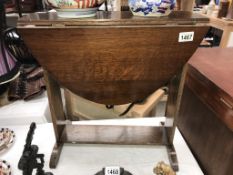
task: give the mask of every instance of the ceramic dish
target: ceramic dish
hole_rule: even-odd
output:
[[[11,130],[7,128],[4,128],[0,129],[0,152],[7,150],[14,142],[15,138],[15,134],[14,131]]]
[[[6,163],[8,162],[4,160],[0,160],[0,175],[11,175],[11,165],[10,167],[9,163]]]
[[[56,9],[58,17],[63,18],[81,18],[92,17],[96,16],[96,13],[98,9],[98,7],[96,7],[94,8],[78,9]]]
[[[98,7],[102,4],[103,4],[104,0],[43,0],[46,5],[50,7],[62,9],[82,9]]]
[[[175,0],[129,0],[129,5],[130,9],[134,15],[139,16],[144,16],[144,17],[148,16],[155,17],[168,16],[174,8],[175,6]]]

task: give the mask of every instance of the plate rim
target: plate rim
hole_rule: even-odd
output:
[[[77,8],[71,9],[54,9],[58,12],[82,12],[93,11],[97,11],[99,7],[94,7],[92,8],[86,8],[78,9],[80,8],[75,9]]]

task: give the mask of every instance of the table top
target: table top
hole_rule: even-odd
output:
[[[28,16],[18,21],[18,31],[33,54],[37,59],[43,68],[48,71],[57,82],[65,88],[80,96],[92,101],[103,104],[124,104],[133,102],[144,99],[159,88],[167,84],[173,76],[180,74],[184,65],[194,52],[200,43],[208,29],[208,18],[190,12],[178,11],[172,12],[168,17],[154,18],[134,17],[131,12],[104,12],[100,11],[95,18],[75,19],[47,19],[54,14],[48,14],[41,18],[44,15],[38,14],[35,19]],[[179,37],[185,32],[189,32],[193,33],[193,40],[186,42],[180,42]]]
[[[183,11],[173,11],[169,16],[165,17],[147,17],[149,18],[133,16],[133,14],[129,11],[121,11],[123,12],[118,11],[108,12],[102,11],[98,11],[95,17],[87,18],[74,19],[58,18],[56,12],[45,12],[33,13],[25,15],[20,19],[19,18],[18,27],[26,26],[27,28],[29,24],[33,24],[39,27],[43,27],[50,26],[53,24],[59,23],[59,25],[54,27],[61,27],[61,23],[69,27],[80,25],[90,26],[101,25],[156,25],[174,24],[183,25],[190,25],[201,24],[206,25],[210,19],[202,15],[194,13]]]

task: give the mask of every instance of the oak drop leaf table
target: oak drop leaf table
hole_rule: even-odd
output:
[[[129,144],[162,144],[168,147],[168,154],[173,168],[177,170],[178,166],[176,158],[176,154],[172,143],[174,134],[175,120],[179,107],[182,90],[184,76],[181,72],[188,59],[192,56],[208,29],[208,18],[188,12],[174,11],[168,17],[154,18],[149,18],[135,17],[129,12],[98,12],[95,18],[76,19],[60,19],[53,13],[36,13],[25,16],[19,20],[17,27],[20,34],[36,58],[46,71],[47,88],[52,118],[56,139],[56,143],[50,159],[50,167],[55,168],[59,159],[62,146],[64,142],[79,143]],[[78,95],[92,101],[99,103],[116,105],[130,103],[135,101],[144,99],[156,90],[165,85],[169,86],[169,95],[166,110],[167,121],[157,126],[150,126],[82,125],[76,125],[69,116],[65,115],[61,97],[60,87],[66,88]],[[193,34],[190,41],[179,41],[179,37],[185,36],[185,32],[190,32]]]

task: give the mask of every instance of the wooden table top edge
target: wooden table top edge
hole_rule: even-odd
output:
[[[47,26],[51,27],[52,26],[59,27],[60,24],[62,28],[64,26],[70,27],[75,26],[130,26],[137,25],[149,26],[153,25],[157,26],[162,25],[183,25],[181,26],[190,25],[208,25],[210,20],[206,17],[202,15],[193,13],[183,12],[175,11],[177,12],[173,12],[173,15],[166,17],[161,17],[157,18],[150,17],[146,18],[142,17],[136,17],[131,14],[131,12],[98,12],[97,16],[96,18],[74,19],[61,19],[63,18],[57,19],[57,18],[49,20],[47,19],[33,19],[28,16],[29,15],[22,17],[24,18],[19,19],[17,26],[20,27],[24,26],[29,27],[29,28],[34,26],[27,26],[30,25],[35,25],[39,27]]]

